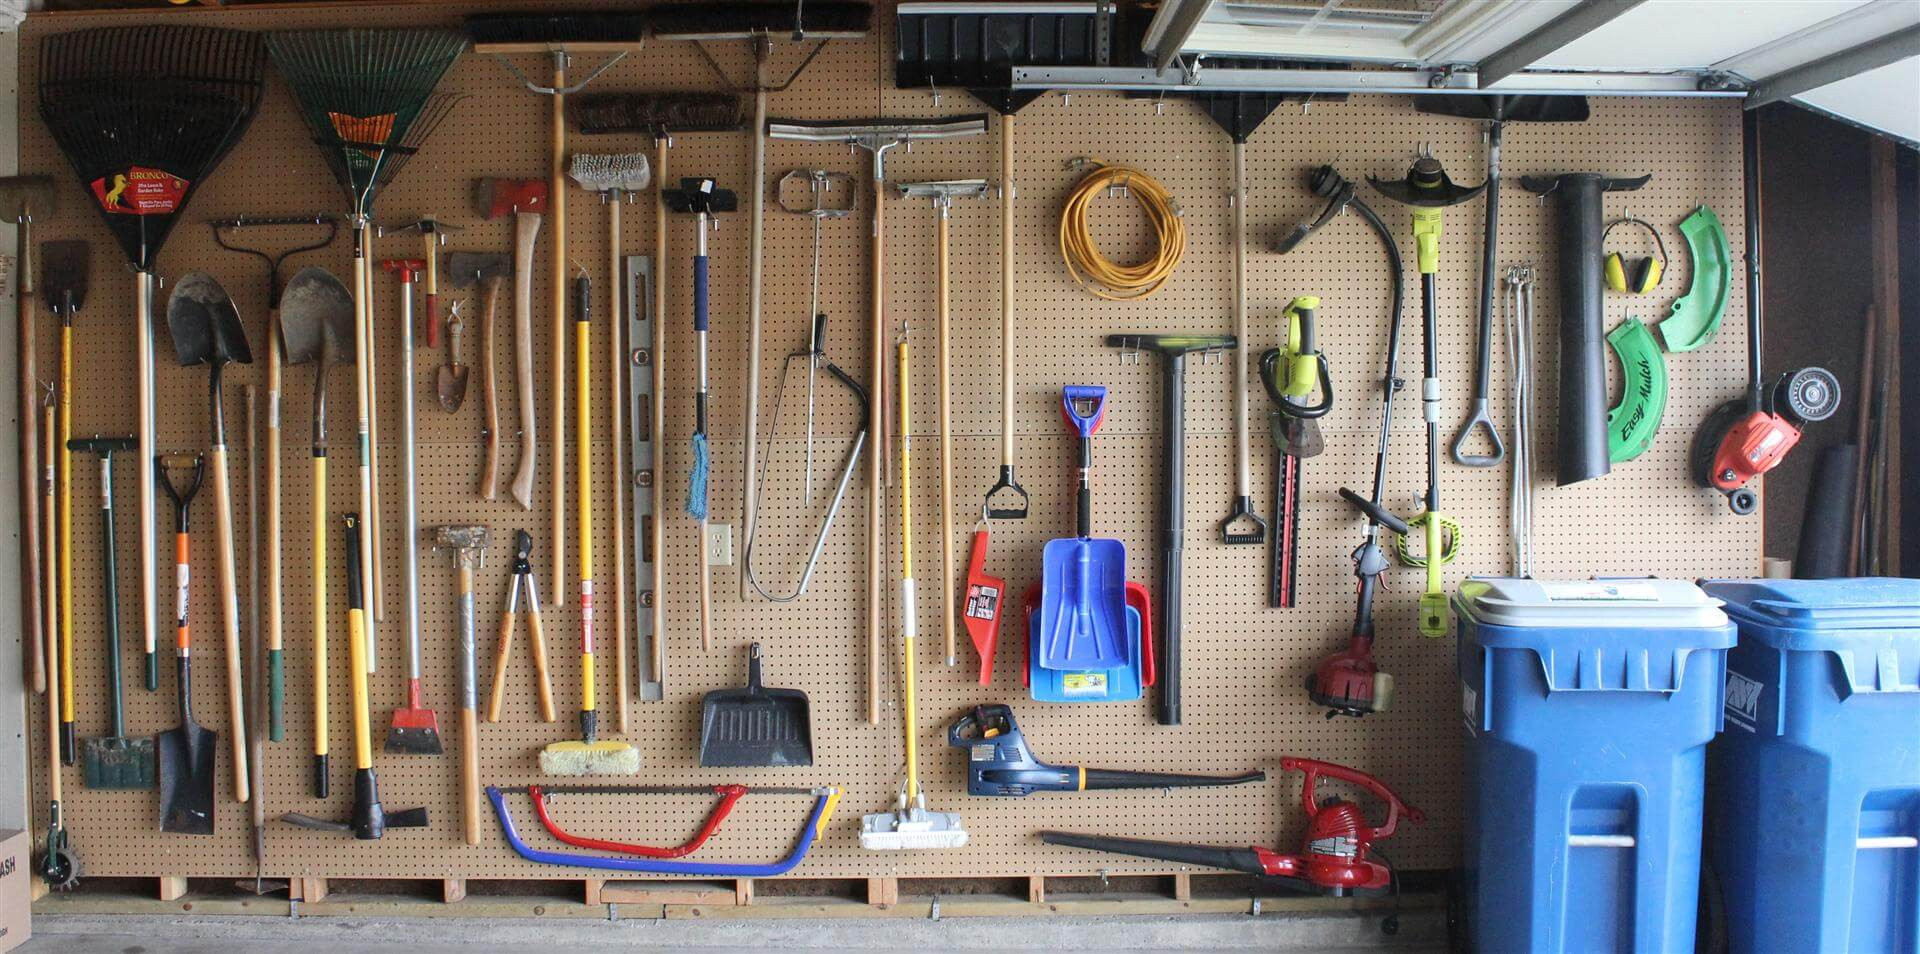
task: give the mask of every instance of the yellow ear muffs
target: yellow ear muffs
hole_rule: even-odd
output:
[[[1664,243],[1657,230],[1646,221],[1631,217],[1622,217],[1609,222],[1603,233],[1603,245],[1615,226],[1629,224],[1638,226],[1651,235],[1658,253],[1657,257],[1639,257],[1625,258],[1618,252],[1607,253],[1604,264],[1604,277],[1607,287],[1613,291],[1634,294],[1647,294],[1659,285],[1664,273],[1666,258]]]

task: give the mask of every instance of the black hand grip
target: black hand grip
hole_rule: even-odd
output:
[[[1406,534],[1410,532],[1407,523],[1372,501],[1347,488],[1342,487],[1339,491],[1340,496],[1368,516],[1371,521],[1397,534]]]

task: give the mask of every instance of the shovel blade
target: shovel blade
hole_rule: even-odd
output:
[[[216,279],[204,272],[192,272],[180,277],[169,299],[167,321],[179,363],[183,365],[239,363],[251,363],[252,358],[240,317],[229,295]]]
[[[329,271],[318,266],[309,266],[296,273],[282,293],[279,328],[286,362],[290,364],[308,363],[319,359],[324,349],[329,364],[353,364],[357,356],[353,298],[345,285]]]
[[[18,223],[24,220],[45,221],[57,213],[59,192],[51,176],[13,176],[0,178],[0,221]]]
[[[1049,541],[1043,552],[1043,585],[1039,665],[1048,669],[1071,670],[1113,669],[1129,665],[1125,648],[1125,556],[1123,544],[1113,539],[1066,538]],[[1087,562],[1086,585],[1082,584],[1081,562]]]
[[[93,789],[152,789],[155,783],[155,756],[154,741],[148,738],[96,737],[83,740],[83,779],[87,787]]]
[[[51,312],[67,308],[78,309],[84,306],[89,284],[91,248],[86,240],[57,240],[41,243],[43,305]]]
[[[456,412],[462,406],[468,379],[468,368],[464,366],[443,365],[438,369],[436,377],[436,388],[440,405],[447,412]]]
[[[162,832],[194,834],[213,834],[218,734],[192,722],[161,733],[156,740],[156,767],[158,775]]]

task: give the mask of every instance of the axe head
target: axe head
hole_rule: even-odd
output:
[[[448,257],[443,277],[455,288],[472,288],[488,278],[507,278],[511,272],[511,257],[504,253],[453,252]]]
[[[475,212],[483,218],[491,220],[518,213],[544,214],[547,210],[549,198],[547,181],[539,179],[489,178],[474,179],[473,198]]]

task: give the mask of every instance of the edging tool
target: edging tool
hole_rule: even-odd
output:
[[[99,459],[102,546],[101,563],[107,677],[110,691],[108,711],[112,734],[83,741],[82,775],[88,788],[121,789],[148,789],[154,786],[155,766],[154,740],[127,736],[123,706],[113,472],[113,455],[137,450],[137,440],[131,436],[70,439],[68,446],[73,451],[96,454]]]
[[[1230,786],[1265,781],[1266,773],[1258,770],[1231,776],[1220,776],[1149,772],[1054,765],[1039,761],[1030,750],[1008,705],[976,706],[948,727],[948,746],[967,751],[967,788],[969,796],[1022,797],[1037,791],[1076,791]]]

